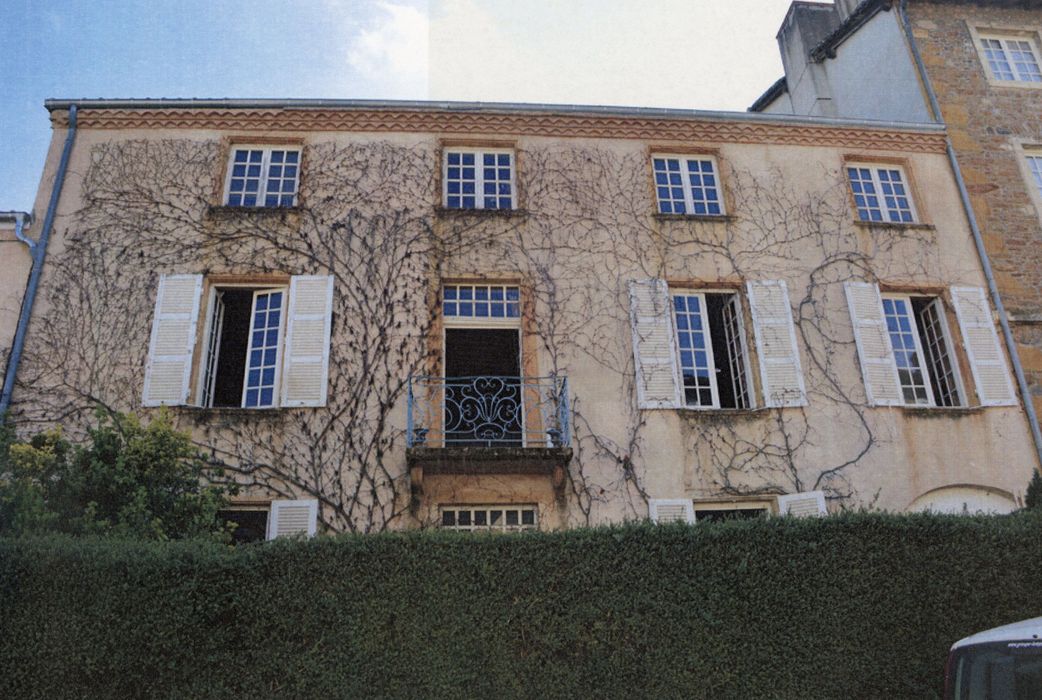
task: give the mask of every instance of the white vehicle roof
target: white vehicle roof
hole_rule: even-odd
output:
[[[1042,616],[1025,620],[1001,626],[980,632],[958,641],[950,648],[954,650],[963,646],[976,644],[1014,640],[1042,639]]]

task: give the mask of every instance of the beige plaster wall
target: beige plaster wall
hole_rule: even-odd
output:
[[[646,518],[648,498],[773,498],[773,494],[825,488],[832,509],[862,507],[903,510],[924,493],[953,484],[974,484],[1020,496],[1036,463],[1027,425],[1021,408],[978,408],[969,371],[962,365],[970,406],[957,411],[867,407],[842,282],[874,280],[885,288],[940,293],[952,285],[985,285],[944,153],[915,149],[757,143],[726,137],[698,142],[502,134],[291,132],[263,134],[304,140],[304,205],[299,213],[225,212],[208,209],[223,180],[222,130],[82,129],[73,154],[40,305],[29,336],[36,350],[54,349],[61,326],[45,325],[80,303],[78,330],[64,340],[61,378],[37,359],[25,371],[34,389],[15,395],[17,416],[40,423],[68,414],[86,416],[93,402],[138,412],[157,277],[165,273],[332,273],[336,278],[330,404],[326,409],[233,410],[175,409],[179,423],[219,460],[236,467],[251,496],[319,496],[327,528],[364,530],[434,525],[439,504],[537,503],[544,528]],[[548,476],[442,476],[425,479],[423,498],[412,499],[405,456],[406,401],[402,378],[440,370],[439,289],[443,278],[517,278],[526,291],[525,372],[568,376],[575,404],[573,451],[565,484],[555,491]],[[784,279],[789,287],[810,403],[804,408],[741,411],[639,410],[636,406],[627,283],[650,277],[740,290],[747,280]],[[438,212],[439,137],[516,142],[522,214],[462,217]],[[649,146],[662,150],[703,148],[717,155],[731,217],[712,222],[656,218],[649,159]],[[867,227],[855,224],[844,177],[844,159],[879,158],[903,164],[914,183],[921,227]],[[71,302],[62,285],[87,272],[99,276]],[[112,179],[114,164],[130,165],[127,183]],[[390,212],[413,218],[400,230],[387,223]],[[760,368],[753,349],[750,360],[754,377]],[[753,346],[746,300],[746,335]]]
[[[15,237],[13,224],[9,225],[0,223],[0,386],[4,381],[7,365],[18,322],[21,305],[31,267],[31,258],[28,248]],[[23,231],[31,236],[34,232],[27,228]]]

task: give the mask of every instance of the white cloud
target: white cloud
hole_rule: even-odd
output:
[[[429,24],[427,14],[413,6],[380,1],[375,17],[352,38],[347,54],[348,64],[363,80],[371,85],[379,94],[373,97],[417,99],[426,99],[428,92],[428,58]]]

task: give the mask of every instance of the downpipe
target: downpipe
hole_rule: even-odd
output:
[[[29,248],[32,260],[30,274],[20,313],[0,399],[0,420],[4,420],[10,405],[18,371],[23,352],[28,327],[41,278],[48,245],[76,134],[77,118],[77,105],[69,105],[69,121],[68,130],[52,189],[46,214],[38,240],[34,242],[22,232],[21,220],[16,221],[16,237]]]
[[[1038,461],[1037,469],[1042,466],[1042,436],[1034,406],[1005,309],[999,293],[997,284],[972,205],[947,129],[945,133],[946,154],[955,177],[962,205],[971,228],[974,242],[986,280],[991,298],[996,308],[1003,337],[1009,353],[1017,382],[1028,418]],[[907,13],[907,0],[901,0],[898,8],[901,22],[921,80],[927,94],[934,119],[938,124],[944,124],[942,113],[935,93],[926,71],[925,66],[915,40]]]

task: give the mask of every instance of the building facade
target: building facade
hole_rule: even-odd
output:
[[[14,341],[24,295],[32,263],[31,253],[28,247],[18,236],[28,237],[31,230],[31,220],[26,212],[0,212],[0,387],[4,382],[8,361]]]
[[[867,0],[829,4],[794,2],[777,36],[787,74],[750,109],[770,113],[811,114],[891,121],[944,121],[1008,316],[1036,413],[1042,411],[1042,149],[1042,2],[945,0],[913,0],[907,3]],[[935,96],[939,115],[930,106],[930,91]],[[921,57],[922,75],[917,65],[915,52]]]
[[[690,520],[859,508],[1009,511],[1016,508],[1036,462],[1027,416],[1019,402],[939,127],[772,115],[509,105],[277,101],[51,101],[54,138],[37,207],[46,206],[75,109],[75,134],[11,415],[24,432],[55,423],[84,426],[98,405],[121,411],[169,411],[242,489],[233,516],[255,534],[400,528],[549,529],[650,518]],[[857,196],[871,182],[893,195],[868,202]]]

